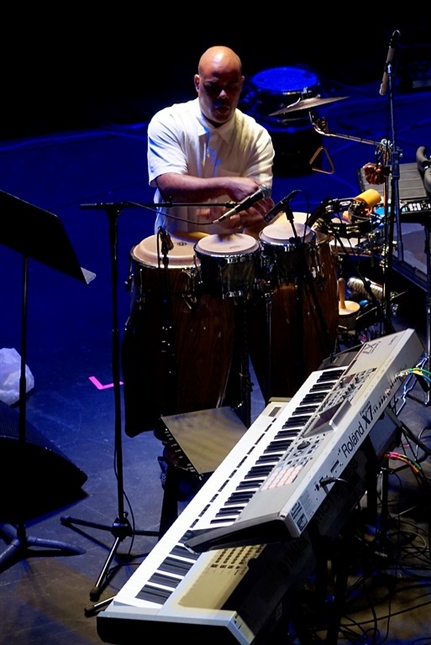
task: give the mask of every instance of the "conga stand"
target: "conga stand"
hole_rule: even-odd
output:
[[[162,269],[163,289],[164,296],[162,301],[163,309],[162,314],[163,318],[162,323],[161,353],[165,361],[165,370],[167,385],[164,390],[167,394],[168,406],[172,406],[174,409],[165,408],[164,414],[172,414],[176,412],[175,405],[177,394],[177,380],[178,378],[175,359],[174,333],[172,317],[171,298],[171,290],[169,276],[169,252],[174,247],[170,236],[164,227],[160,226],[158,230],[157,239],[157,256],[159,260],[159,269]]]
[[[245,426],[249,428],[251,424],[251,378],[249,366],[248,333],[247,306],[247,295],[243,294],[234,304],[236,313],[236,327],[240,332],[240,356],[239,360],[240,378],[240,389],[241,401],[236,410],[238,415]]]
[[[26,464],[28,457],[26,449],[26,374],[27,330],[28,263],[31,258],[74,278],[87,283],[94,278],[93,274],[81,268],[62,224],[56,215],[41,209],[4,192],[0,192],[0,205],[2,209],[3,223],[0,232],[2,244],[22,254],[23,262],[21,335],[21,354],[19,388],[18,445],[18,456],[16,489],[20,498],[16,514],[17,520],[16,525],[0,523],[0,531],[10,544],[0,556],[0,571],[6,570],[9,565],[33,555],[73,555],[82,554],[82,550],[63,542],[32,537],[27,534],[24,515],[25,491],[23,484],[26,477]]]
[[[117,515],[112,525],[108,526],[94,522],[68,517],[61,517],[62,525],[73,527],[73,525],[88,527],[111,532],[114,542],[97,580],[90,593],[90,600],[97,601],[107,581],[110,565],[120,545],[125,538],[137,535],[156,536],[160,534],[154,531],[136,530],[131,525],[124,507],[122,434],[121,411],[120,378],[120,341],[118,323],[117,289],[118,275],[117,249],[118,245],[117,224],[119,215],[129,203],[109,204],[81,205],[81,208],[104,208],[108,217],[111,260],[112,314],[112,363],[115,423],[114,428],[115,452],[115,471],[117,482]]]

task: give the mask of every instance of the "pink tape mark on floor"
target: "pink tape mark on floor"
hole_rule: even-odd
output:
[[[111,388],[115,385],[112,383],[107,384],[103,385],[95,376],[90,376],[89,379],[95,386],[97,389],[102,390],[110,388]],[[120,385],[123,385],[123,382],[120,381]]]

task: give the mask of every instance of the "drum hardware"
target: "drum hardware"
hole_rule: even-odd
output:
[[[381,216],[376,213],[374,209],[381,201],[381,195],[376,189],[369,189],[356,197],[352,198],[333,199],[329,197],[322,201],[311,214],[307,222],[308,226],[312,227],[316,224],[322,232],[329,231],[333,232],[337,231],[338,235],[345,238],[354,237],[360,238],[374,230],[381,222]]]
[[[269,116],[278,116],[300,111],[309,110],[343,100],[344,100],[350,97],[332,97],[322,98],[319,96],[311,98],[300,98],[294,103],[286,107],[276,111],[270,114]]]
[[[276,152],[274,163],[275,172],[281,174],[301,174],[310,170],[308,162],[310,157],[321,142],[321,136],[317,134],[311,126],[306,112],[301,111],[279,116],[272,116],[273,113],[301,99],[311,98],[317,95],[321,89],[321,84],[318,76],[308,69],[303,67],[280,67],[262,71],[252,78],[250,91],[246,95],[247,102],[246,111],[250,114],[270,132]]]
[[[426,266],[427,270],[426,277],[426,300],[427,304],[426,317],[426,327],[427,331],[426,338],[426,347],[427,357],[425,362],[425,366],[429,371],[431,367],[431,237],[430,233],[431,229],[431,224],[429,216],[425,219],[421,218],[420,222],[424,225],[425,240],[424,245],[426,260]],[[429,199],[431,196],[431,160],[425,146],[420,146],[417,150],[416,154],[417,166],[423,181],[424,188]],[[431,388],[428,380],[426,386],[427,386],[425,404],[428,405],[431,403]]]
[[[320,81],[316,74],[309,69],[302,67],[278,67],[264,70],[254,75],[251,80],[250,87],[243,97],[247,103],[247,111],[252,113],[256,117],[264,118],[277,110],[302,98],[310,98],[316,96],[320,89]]]

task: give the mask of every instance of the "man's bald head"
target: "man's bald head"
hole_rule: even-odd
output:
[[[213,46],[206,50],[202,55],[199,61],[198,68],[198,74],[201,75],[210,69],[215,70],[236,71],[241,77],[242,71],[242,64],[238,55],[231,49],[225,46]]]
[[[213,46],[206,50],[199,59],[198,72],[194,78],[195,86],[198,93],[202,113],[212,123],[217,126],[221,125],[229,120],[233,115],[238,104],[244,80],[241,61],[238,55],[229,47],[221,46]]]

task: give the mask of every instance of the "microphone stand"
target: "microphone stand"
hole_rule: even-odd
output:
[[[118,323],[117,290],[118,276],[118,265],[117,254],[118,242],[117,227],[118,217],[124,208],[132,204],[126,202],[118,204],[83,204],[80,208],[88,208],[105,209],[109,223],[109,234],[111,258],[112,315],[112,365],[114,400],[114,429],[115,451],[115,471],[117,482],[117,501],[118,505],[116,518],[110,527],[99,523],[69,517],[61,517],[61,524],[73,528],[73,525],[95,528],[104,531],[110,531],[114,539],[113,544],[97,580],[90,592],[90,598],[93,602],[98,600],[106,582],[110,565],[121,543],[125,538],[137,535],[152,536],[158,536],[159,532],[133,529],[131,525],[124,507],[122,432],[121,415],[120,372],[120,345]]]
[[[398,260],[402,262],[404,257],[401,226],[399,186],[400,172],[399,164],[400,152],[396,145],[395,138],[395,125],[394,110],[392,61],[386,62],[386,72],[388,77],[390,124],[391,128],[392,148],[391,156],[392,160],[391,169],[391,177],[390,194],[391,200],[389,212],[389,222],[385,260],[385,267],[386,273],[390,278],[393,264],[393,250],[394,226],[396,223],[397,231],[397,252]],[[390,285],[386,279],[383,286],[383,294],[386,316],[390,317]],[[385,222],[388,208],[386,199],[385,206]]]

